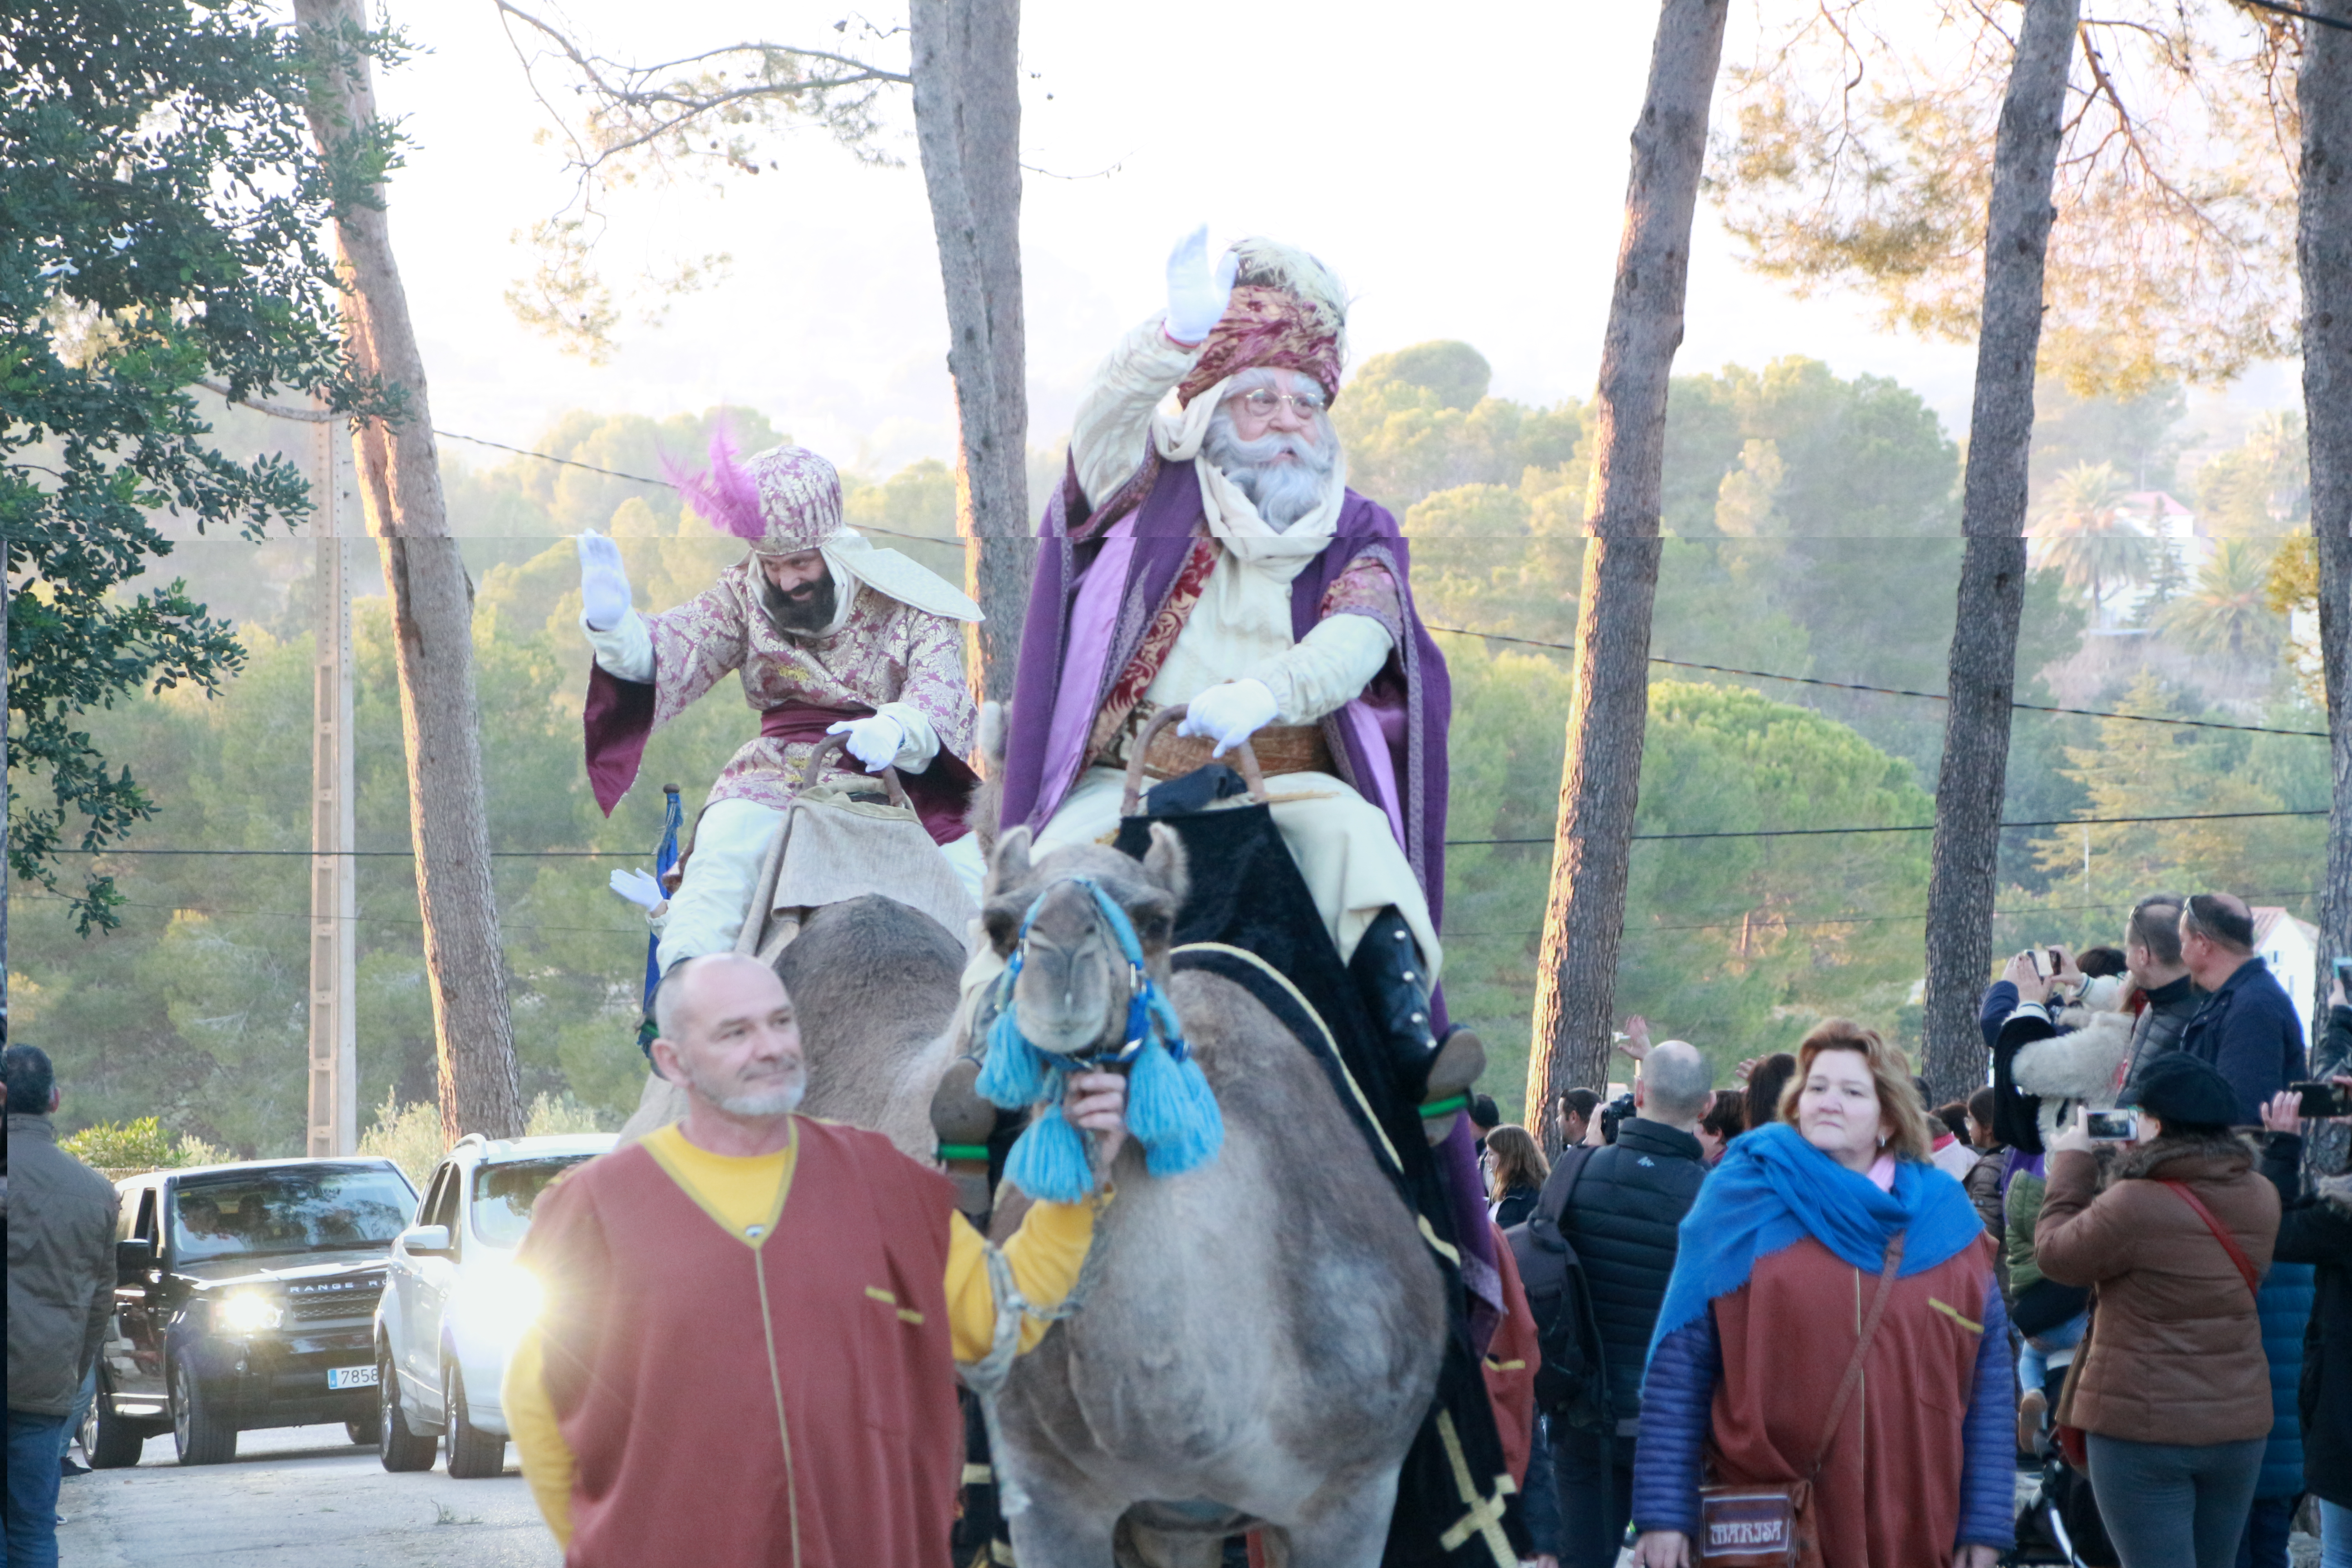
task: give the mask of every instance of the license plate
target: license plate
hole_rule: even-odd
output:
[[[331,1390],[376,1386],[379,1379],[379,1367],[372,1363],[367,1365],[329,1369],[328,1383]]]

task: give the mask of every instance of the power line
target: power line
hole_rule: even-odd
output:
[[[2323,16],[2273,0],[2241,0],[2243,4],[2263,10],[2295,17],[2321,26],[2352,32],[2352,20],[2334,18]]]
[[[2092,818],[2045,819],[1999,824],[2001,829],[2042,828],[2197,821],[2309,817],[2328,816],[2327,810],[2160,815]],[[1667,841],[1817,836],[1844,836],[1932,832],[1936,825],[1932,824],[1887,826],[1853,826],[1636,834],[1630,836],[1633,841]],[[1446,840],[1447,847],[1543,844],[1555,842],[1549,836]]]
[[[2187,718],[2137,714],[2013,700],[2010,705],[2014,710],[2253,733],[2328,738],[2327,732],[2231,723]],[[1843,690],[1948,702],[1949,695],[1798,676],[1652,656],[1648,662],[1670,667]],[[1428,630],[1571,652],[1574,645],[1464,628],[1430,625]]]
[[[1905,913],[1768,921],[1768,929],[1807,929],[1827,926],[1925,921],[1926,910]],[[1993,910],[1994,919],[2021,919],[2090,910],[2111,911],[2129,910],[2131,903],[2123,901]],[[1622,934],[1628,938],[1654,931],[1737,929],[1750,922],[1746,920],[1659,925],[1628,925]],[[1475,939],[1528,939],[1542,935],[1540,927],[1532,930],[1506,931],[1441,931],[1441,938],[1447,942]],[[2256,892],[2240,895],[2248,901],[2316,897],[2317,889]]]

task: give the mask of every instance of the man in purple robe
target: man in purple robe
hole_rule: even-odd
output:
[[[1188,704],[1188,718],[1145,755],[1150,778],[1177,777],[1249,739],[1267,776],[1273,816],[1344,960],[1370,945],[1373,1011],[1408,1086],[1427,1102],[1452,1098],[1476,1079],[1484,1050],[1467,1031],[1447,1031],[1438,998],[1449,689],[1444,661],[1413,611],[1406,542],[1388,511],[1346,487],[1345,460],[1328,416],[1345,355],[1345,300],[1336,279],[1311,255],[1265,239],[1243,239],[1211,267],[1202,229],[1180,243],[1169,263],[1169,306],[1124,337],[1089,382],[1077,412],[1067,477],[1045,515],[1011,716],[1003,823],[1030,827],[1037,850],[1096,839],[1118,826],[1121,771],[1146,720],[1162,706]]]
[[[961,757],[972,742],[977,713],[965,675],[963,622],[981,619],[980,608],[952,585],[898,552],[877,548],[845,526],[838,474],[828,460],[800,447],[776,447],[739,462],[722,436],[707,475],[681,479],[688,500],[721,531],[747,541],[751,551],[709,590],[675,609],[646,616],[635,612],[616,542],[591,532],[581,537],[584,633],[595,654],[584,716],[588,768],[600,806],[608,814],[634,779],[648,735],[734,671],[761,729],[723,768],[698,820],[683,879],[661,916],[657,964],[664,974],[688,958],[730,950],[747,916],[760,865],[791,800],[806,784],[836,784],[859,776],[839,758],[814,781],[803,778],[810,756],[828,734],[846,735],[848,754],[870,772],[895,765],[952,876],[941,884],[977,900],[983,867],[964,819],[975,777]]]

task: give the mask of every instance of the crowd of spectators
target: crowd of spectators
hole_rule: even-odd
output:
[[[2077,1560],[2137,1568],[2285,1568],[2294,1521],[2316,1519],[2324,1568],[2352,1568],[2352,1175],[2342,1154],[2352,1100],[2352,1009],[2340,969],[2308,1053],[2295,1005],[2255,950],[2253,913],[2231,895],[2153,893],[2134,904],[2117,947],[2041,947],[2011,960],[1982,1002],[1990,1082],[1937,1104],[1900,1048],[1850,1019],[1824,1020],[1793,1052],[1744,1059],[1718,1089],[1703,1052],[1628,1018],[1618,1048],[1638,1065],[1630,1096],[1580,1087],[1547,1107],[1559,1153],[1517,1125],[1488,1133],[1492,1213],[1517,1253],[1530,1230],[1552,1226],[1572,1251],[1580,1282],[1538,1327],[1547,1345],[1580,1333],[1599,1347],[1587,1386],[1537,1413],[1526,1491],[1538,1564],[1697,1567],[1715,1489],[1790,1495],[1825,1568]]]

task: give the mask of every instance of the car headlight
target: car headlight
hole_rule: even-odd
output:
[[[541,1284],[528,1269],[509,1262],[487,1262],[464,1273],[452,1295],[452,1310],[465,1326],[502,1337],[514,1337],[537,1320],[544,1300]]]
[[[221,1321],[229,1331],[246,1333],[264,1331],[278,1328],[284,1320],[284,1309],[280,1303],[258,1293],[241,1292],[224,1299],[218,1310]]]

